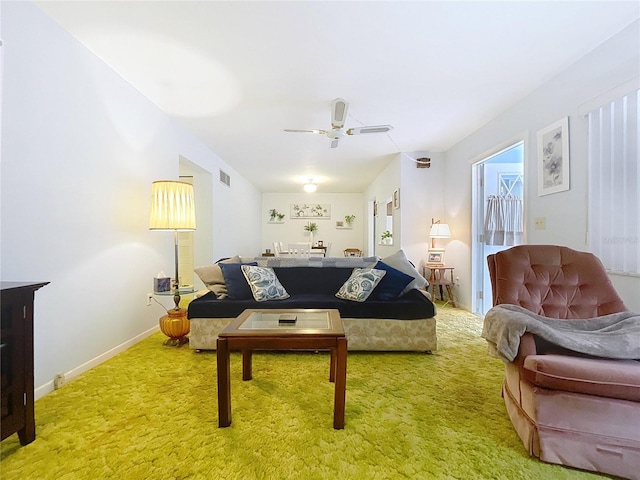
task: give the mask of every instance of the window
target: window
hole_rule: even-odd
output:
[[[639,189],[640,161],[638,146],[639,128],[638,122],[640,106],[638,99],[640,90],[635,90],[630,93],[595,109],[588,113],[588,160],[589,184],[588,207],[589,243],[591,251],[601,259],[607,269],[613,272],[640,274],[640,193]]]

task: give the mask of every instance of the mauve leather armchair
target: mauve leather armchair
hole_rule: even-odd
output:
[[[566,350],[526,333],[522,337],[517,357],[506,365],[502,394],[509,416],[528,453],[543,461],[633,479],[640,479],[640,360],[616,360],[591,357]],[[627,310],[611,283],[601,261],[592,254],[554,245],[521,245],[487,256],[492,286],[493,305],[506,304],[518,305],[542,316],[566,320],[591,318]]]

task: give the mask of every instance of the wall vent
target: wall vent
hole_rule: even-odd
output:
[[[431,160],[430,158],[426,158],[422,157],[424,158],[419,158],[416,160],[416,164],[417,168],[430,168],[431,164]]]
[[[225,172],[221,170],[219,170],[219,176],[220,182],[230,187],[231,179],[230,181],[230,176]]]

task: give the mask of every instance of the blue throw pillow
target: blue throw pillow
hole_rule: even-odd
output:
[[[386,264],[381,261],[378,261],[373,268],[379,270],[383,270],[387,272],[370,296],[370,299],[375,300],[390,300],[399,297],[403,291],[415,278],[397,269]]]
[[[253,299],[252,291],[241,269],[242,265],[258,266],[256,262],[252,262],[250,263],[218,263],[219,267],[221,268],[228,294],[228,298],[234,300],[240,300]]]

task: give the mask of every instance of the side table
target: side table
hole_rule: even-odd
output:
[[[456,307],[455,299],[453,295],[451,286],[454,284],[454,267],[449,267],[442,265],[424,265],[424,275],[428,280],[432,290],[432,296],[435,301],[436,295],[436,287],[439,287],[440,295],[440,299],[444,302],[443,287],[446,289],[450,302],[453,307]],[[450,275],[448,280],[445,272],[449,271]],[[427,276],[427,270],[429,270],[429,274]]]

